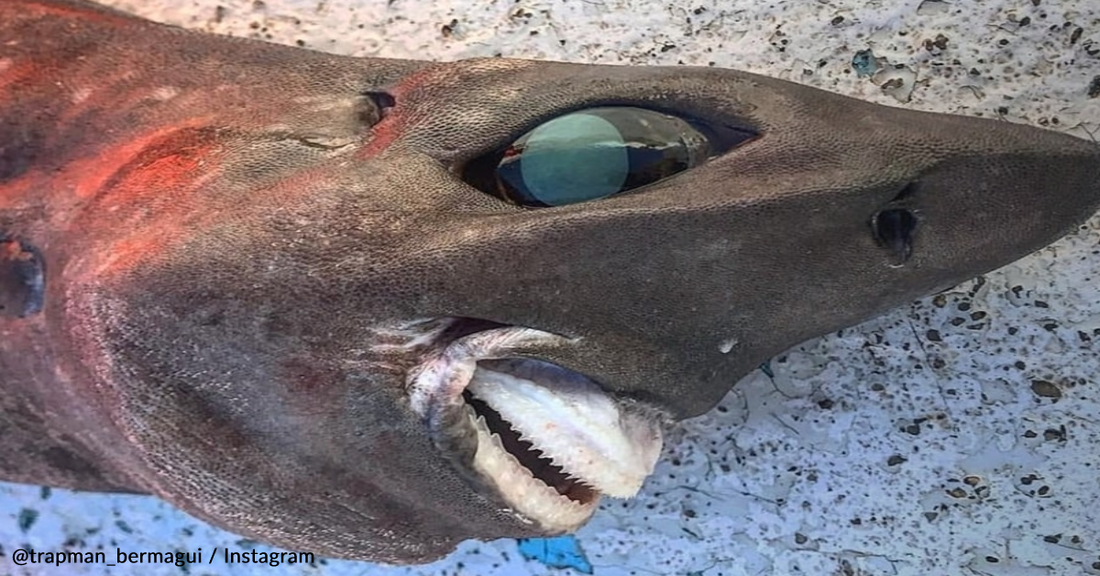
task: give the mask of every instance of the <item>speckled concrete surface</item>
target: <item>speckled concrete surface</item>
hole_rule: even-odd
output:
[[[772,361],[773,377],[759,371],[744,380],[718,409],[673,431],[663,461],[638,500],[608,503],[578,537],[597,574],[764,575],[1100,575],[1100,217],[1077,233],[1017,264],[853,329],[805,344]],[[747,69],[897,106],[1004,118],[1066,130],[1083,137],[1100,132],[1100,4],[1096,0],[918,1],[816,1],[698,0],[690,3],[638,0],[435,2],[364,0],[112,0],[111,5],[189,27],[360,55],[445,59],[490,55],[611,63],[712,65]],[[0,484],[0,574],[333,574],[548,574],[554,570],[522,558],[511,541],[467,544],[445,561],[418,568],[390,568],[321,559],[311,565],[205,564],[185,566],[13,566],[12,550],[179,550],[256,547],[145,497],[87,495]]]

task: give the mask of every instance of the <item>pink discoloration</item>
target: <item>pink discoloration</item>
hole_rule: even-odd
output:
[[[121,13],[91,4],[59,3],[47,0],[38,1],[34,0],[19,0],[19,9],[24,12],[36,17],[49,16],[61,19],[80,19],[113,25],[123,25],[132,24],[133,18]]]
[[[73,192],[79,200],[110,193],[103,208],[114,211],[127,202],[136,202],[162,194],[166,190],[177,190],[190,180],[204,176],[198,171],[206,161],[202,155],[213,150],[208,142],[211,138],[200,130],[203,125],[202,121],[189,121],[186,125],[161,127],[143,134],[137,134],[113,148],[101,151],[94,157],[75,162],[72,170],[68,171],[73,180]]]
[[[9,87],[27,83],[35,74],[35,65],[29,62],[20,64],[14,60],[9,58],[4,58],[0,60],[0,96],[4,95]]]

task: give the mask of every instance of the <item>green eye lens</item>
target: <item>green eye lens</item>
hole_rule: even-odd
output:
[[[612,195],[622,190],[631,168],[631,163],[624,137],[614,123],[596,114],[583,112],[568,115],[550,121],[536,128],[518,140],[510,149],[518,153],[505,155],[497,169],[497,177],[503,186],[518,196],[552,206],[586,201]]]
[[[684,119],[648,110],[629,107],[606,107],[578,111],[548,121],[522,136],[501,152],[475,161],[466,170],[467,180],[487,192],[519,205],[539,207],[567,205],[606,197],[653,183],[700,164],[711,156],[711,148],[706,137]]]

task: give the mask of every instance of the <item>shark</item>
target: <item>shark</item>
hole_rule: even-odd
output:
[[[1065,134],[1002,121],[897,109],[743,71],[711,68],[606,66],[496,58],[435,62],[354,57],[182,30],[81,0],[8,0],[0,5],[0,479],[80,490],[152,494],[203,520],[262,542],[329,556],[392,563],[423,563],[445,556],[464,540],[557,535],[583,527],[604,499],[636,495],[660,456],[665,430],[713,408],[739,378],[793,345],[873,317],[1021,258],[1065,235],[1100,209],[1100,145]]]

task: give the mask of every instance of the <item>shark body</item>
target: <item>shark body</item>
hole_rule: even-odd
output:
[[[592,514],[601,494],[630,495],[652,467],[664,425],[708,411],[746,372],[798,342],[851,325],[1015,260],[1059,238],[1100,206],[1100,146],[1062,134],[1003,122],[887,108],[784,81],[731,70],[682,67],[616,67],[495,59],[439,63],[349,57],[183,31],[91,4],[67,0],[13,0],[0,10],[0,479],[80,489],[152,493],[213,524],[280,546],[334,556],[390,562],[423,562],[444,555],[463,539],[546,535],[573,530]],[[620,161],[613,185],[590,186]],[[575,194],[556,196],[567,180]]]

